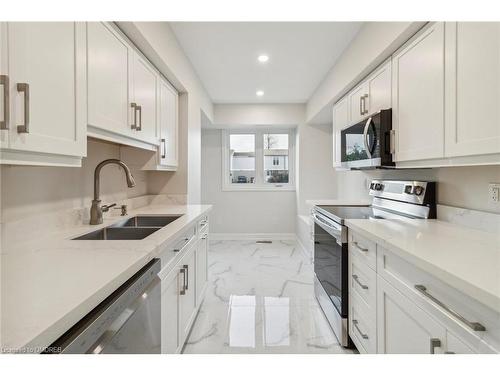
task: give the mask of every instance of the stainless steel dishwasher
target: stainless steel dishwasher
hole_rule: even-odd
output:
[[[51,345],[45,352],[50,353],[76,354],[80,353],[101,354],[134,354],[161,353],[161,292],[159,275],[160,267],[160,259],[154,259],[145,266],[94,309]]]

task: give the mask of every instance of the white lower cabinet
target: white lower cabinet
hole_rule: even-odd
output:
[[[196,251],[196,291],[197,305],[201,304],[207,287],[208,279],[208,261],[207,263],[208,256],[209,240],[208,231],[200,234],[200,239]]]
[[[378,353],[394,354],[433,354],[442,353],[442,347],[445,341],[446,335],[446,330],[429,315],[387,282],[382,277],[378,276],[377,281],[377,334],[378,338],[377,343],[377,349]]]
[[[398,353],[415,354],[420,353],[435,354],[498,353],[500,348],[500,314],[476,300],[472,296],[466,295],[403,259],[377,243],[349,229],[349,334],[360,353],[368,353],[393,354]]]
[[[189,229],[169,247],[165,251],[174,251],[182,254],[181,258],[171,270],[166,274],[160,271],[161,284],[162,348],[162,354],[173,354],[181,352],[191,329],[200,306],[203,300],[207,286],[208,278],[208,217],[204,217]]]
[[[179,329],[179,310],[181,283],[180,271],[177,266],[161,283],[161,304],[162,334],[162,353],[178,353],[182,348],[180,344],[181,341]]]

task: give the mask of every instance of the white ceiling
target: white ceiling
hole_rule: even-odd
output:
[[[307,101],[321,81],[356,34],[361,26],[362,22],[176,22],[172,22],[171,26],[179,42],[190,60],[214,103],[303,103]],[[265,64],[257,63],[257,57],[261,54],[269,54],[269,61]],[[263,90],[266,94],[262,97],[256,96],[256,90]]]

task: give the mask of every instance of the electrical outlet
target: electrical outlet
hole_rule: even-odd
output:
[[[500,183],[490,183],[489,186],[489,201],[495,203],[500,203]]]

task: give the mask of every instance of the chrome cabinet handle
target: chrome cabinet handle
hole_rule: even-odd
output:
[[[395,153],[395,130],[391,130],[390,133],[390,153],[393,154]]]
[[[29,133],[29,124],[30,120],[29,116],[30,110],[30,95],[29,84],[25,83],[17,83],[17,91],[24,94],[24,124],[22,125],[18,125],[17,128],[17,132],[20,133]]]
[[[183,267],[182,269],[181,267],[180,272],[183,276],[183,279],[182,288],[180,292],[180,295],[185,295],[186,293],[186,271]]]
[[[358,275],[353,274],[352,277],[358,284],[363,289],[367,290],[368,288],[368,286],[363,284],[359,281],[359,279]]]
[[[367,100],[369,96],[370,95],[366,94],[364,95],[363,96],[363,114],[368,114],[369,110],[367,109],[366,108],[366,98]]]
[[[182,250],[186,244],[191,240],[189,239],[191,238],[187,237],[183,239],[182,245],[177,248],[176,248],[172,251],[176,252],[180,252],[181,248]]]
[[[161,143],[163,147],[162,146],[162,151],[161,158],[164,159],[166,158],[166,139],[162,138],[161,141]]]
[[[363,333],[360,329],[358,325],[358,321],[353,319],[352,321],[354,325],[354,326],[363,339],[367,340],[369,338],[367,334]]]
[[[136,109],[139,113],[139,126],[137,127],[136,128],[137,131],[141,131],[142,129],[142,108],[139,104],[137,107],[136,105]]]
[[[133,130],[136,130],[137,126],[137,108],[136,110],[137,104],[135,103],[131,103],[131,107],[133,110],[133,122],[131,126],[132,131]]]
[[[208,234],[206,234],[201,238],[203,239],[207,239],[208,238]]]
[[[436,338],[431,338],[430,341],[430,354],[436,354],[435,352],[435,348],[437,348],[441,347],[441,340]]]
[[[363,96],[360,96],[359,99],[360,104],[359,109],[360,115],[364,114],[363,113]]]
[[[358,242],[354,241],[353,244],[353,245],[361,251],[364,252],[368,252],[369,249],[368,248],[364,248],[360,246],[359,246]]]
[[[183,267],[186,271],[186,275],[185,279],[186,283],[185,286],[185,290],[188,290],[189,284],[189,269],[188,265],[183,265]]]
[[[0,85],[3,85],[4,91],[3,103],[4,111],[4,118],[0,123],[0,128],[1,130],[5,130],[9,129],[10,111],[9,104],[10,100],[9,95],[10,90],[9,83],[9,77],[6,75],[0,75]]]
[[[486,331],[486,328],[481,324],[477,322],[471,322],[458,313],[453,310],[447,306],[442,302],[427,292],[427,288],[422,285],[415,285],[414,287],[423,295],[442,308],[464,324],[466,325],[474,331]]]

